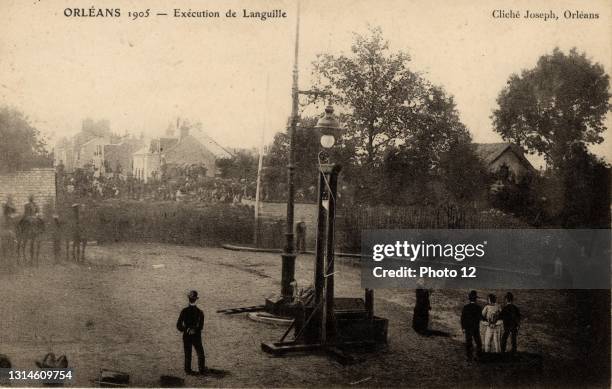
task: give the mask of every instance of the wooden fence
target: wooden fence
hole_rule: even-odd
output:
[[[438,207],[417,207],[361,206],[340,209],[336,219],[336,246],[339,251],[358,253],[360,249],[362,231],[370,229],[455,229],[459,228],[480,229],[531,228],[513,216],[494,210],[480,210],[473,208],[463,208],[453,205]],[[285,242],[284,234],[285,230],[284,217],[279,216],[274,218],[269,217],[260,219],[258,231],[258,240],[260,247],[269,248],[282,248]],[[309,249],[314,249],[314,235],[316,231],[316,215],[313,215],[314,219],[308,226],[307,237],[307,245]],[[311,212],[316,212],[315,206]]]
[[[355,207],[341,210],[336,221],[336,245],[339,250],[359,253],[361,244],[361,234],[363,230],[374,229],[456,229],[460,228],[471,229],[489,229],[530,228],[526,224],[512,216],[496,210],[479,210],[475,208],[463,208],[452,205],[439,207],[390,207],[386,206],[368,207]]]

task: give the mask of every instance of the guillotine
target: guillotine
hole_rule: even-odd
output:
[[[334,262],[334,224],[336,213],[338,175],[341,169],[339,165],[327,163],[320,163],[318,186],[318,206],[316,248],[316,259],[314,269],[314,291],[305,298],[297,299],[287,306],[286,314],[293,318],[292,323],[278,342],[263,342],[261,346],[263,351],[276,355],[280,355],[290,352],[326,350],[336,350],[351,347],[374,346],[387,343],[388,320],[374,315],[374,290],[366,289],[363,298],[335,297],[334,281],[335,277]],[[293,328],[293,340],[285,340]]]

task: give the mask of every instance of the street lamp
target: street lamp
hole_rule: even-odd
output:
[[[335,139],[333,135],[322,135],[320,142],[322,147],[326,148],[327,149],[332,148],[335,143]]]
[[[266,299],[265,304],[265,310],[269,313],[281,316],[288,316],[291,310],[290,306],[293,301],[293,287],[295,279],[295,261],[296,257],[294,239],[294,212],[295,190],[294,178],[295,174],[295,140],[299,117],[299,94],[319,96],[329,95],[329,92],[317,91],[300,91],[298,87],[299,29],[300,31],[300,5],[298,0],[294,55],[294,60],[292,76],[292,108],[290,120],[290,125],[288,129],[289,141],[289,146],[287,172],[287,182],[288,192],[287,197],[286,220],[285,243],[281,257],[281,291],[280,296]],[[326,129],[331,127],[332,122],[326,124],[323,122],[321,127]],[[332,108],[328,115],[326,108],[326,114],[322,119],[334,113]],[[324,144],[330,144],[327,137]]]
[[[331,148],[335,143],[335,135],[339,135],[338,134],[341,128],[338,120],[334,115],[334,110],[332,106],[328,105],[325,109],[325,113],[318,121],[315,127],[317,129],[321,132],[321,138],[320,140],[321,146],[327,149]]]

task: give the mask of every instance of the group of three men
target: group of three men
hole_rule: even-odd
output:
[[[468,295],[469,303],[463,307],[461,318],[461,326],[465,336],[467,359],[471,360],[473,356],[473,344],[475,344],[477,349],[477,356],[480,356],[482,352],[482,344],[480,332],[480,325],[483,318],[482,313],[483,309],[477,302],[478,296],[476,290],[471,290]],[[508,337],[511,337],[512,353],[515,353],[517,349],[517,338],[521,317],[519,309],[514,304],[514,297],[511,292],[507,292],[505,296],[505,306],[501,309],[500,317],[503,322],[503,333],[501,337],[501,351],[505,353]]]

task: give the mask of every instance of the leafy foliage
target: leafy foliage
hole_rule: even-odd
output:
[[[605,129],[604,120],[609,108],[609,78],[600,64],[593,64],[584,53],[580,54],[573,48],[567,56],[557,48],[549,55],[545,55],[540,58],[535,68],[523,71],[520,76],[515,74],[510,77],[506,86],[499,95],[497,101],[499,108],[495,110],[492,117],[496,131],[504,138],[545,156],[546,160],[556,167],[562,167],[572,145],[576,143],[587,144],[597,144],[603,141],[601,134]]]
[[[480,195],[485,193],[490,183],[490,175],[487,168],[483,162],[476,154],[474,145],[466,142],[456,142],[451,144],[448,150],[441,153],[440,163],[438,173],[444,186],[447,195],[452,201],[465,202],[477,200]]]
[[[383,40],[381,29],[372,29],[368,37],[357,35],[351,48],[351,56],[342,55],[336,56],[326,54],[320,55],[314,65],[314,73],[320,86],[332,91],[335,103],[340,104],[345,112],[342,119],[348,129],[347,136],[355,142],[357,160],[371,166],[381,162],[386,146],[402,135],[414,118],[426,95],[424,81],[406,66],[410,59],[406,53],[389,53],[388,43]]]
[[[493,207],[521,218],[530,224],[535,226],[539,226],[545,222],[551,222],[550,215],[545,213],[546,203],[542,200],[546,196],[538,196],[545,184],[544,180],[532,173],[528,173],[523,176],[516,182],[510,179],[506,172],[500,170],[496,176],[497,180],[496,189],[489,194],[490,202]]]
[[[609,228],[610,224],[610,169],[604,161],[589,153],[584,145],[574,144],[565,159],[572,168],[562,170],[563,206],[559,218],[560,224],[566,228]]]
[[[347,129],[345,136],[354,142],[357,153],[357,161],[371,167],[383,162],[386,149],[397,145],[410,143],[432,155],[448,147],[448,143],[460,138],[469,139],[469,134],[458,117],[452,97],[446,96],[443,88],[432,85],[420,75],[408,69],[409,55],[403,52],[391,53],[380,29],[375,28],[370,30],[370,36],[357,35],[351,48],[352,56],[320,55],[314,65],[319,84],[323,87],[332,91],[336,102],[344,112],[343,119]]]
[[[219,170],[220,177],[226,179],[232,179],[252,181],[256,180],[257,175],[258,159],[256,155],[244,150],[240,150],[234,154],[231,158],[217,159],[216,164]]]
[[[533,226],[545,225],[566,228],[608,228],[610,224],[610,168],[608,164],[588,151],[584,145],[574,143],[564,161],[572,168],[562,169],[550,169],[542,175],[530,174],[525,175],[517,182],[504,181],[502,186],[491,195],[491,204],[495,207],[515,215]]]
[[[347,127],[342,141],[353,154],[349,160],[352,166],[344,175],[356,190],[355,196],[360,201],[371,203],[381,202],[402,203],[404,195],[420,201],[408,192],[421,196],[425,200],[434,198],[425,189],[435,190],[430,184],[434,180],[441,182],[443,156],[459,145],[468,145],[471,141],[470,134],[460,120],[452,97],[447,96],[442,88],[431,84],[419,74],[410,70],[408,66],[410,59],[408,54],[402,52],[392,53],[379,28],[374,28],[365,36],[357,35],[351,48],[351,55],[320,55],[314,66],[319,88],[325,88],[333,92],[335,103],[341,106],[342,118]],[[450,183],[460,181],[455,177],[445,183],[452,192],[461,189]],[[452,197],[465,197],[465,191]],[[445,170],[450,171],[450,164],[446,163]],[[477,168],[475,175],[481,173]]]
[[[12,171],[34,167],[48,166],[52,166],[52,159],[49,153],[45,148],[45,143],[39,131],[31,125],[27,117],[17,110],[4,106],[0,108],[0,139],[3,139],[0,143],[0,171]]]
[[[525,188],[510,188],[503,195],[507,197],[505,203],[515,209],[545,209],[544,218],[557,225],[568,228],[587,227],[609,227],[610,220],[609,203],[609,166],[588,152],[587,145],[600,143],[604,140],[601,135],[605,130],[604,119],[610,108],[609,77],[600,64],[594,63],[574,48],[566,55],[557,48],[552,53],[541,57],[535,68],[523,71],[520,75],[512,75],[497,99],[499,107],[492,115],[496,131],[503,137],[545,157],[553,168],[543,178],[531,184],[531,196]]]
[[[320,133],[314,129],[318,118],[312,117],[305,117],[300,120],[299,125],[296,129],[295,142],[295,168],[294,183],[296,190],[296,200],[316,200],[316,191],[318,172],[318,157],[320,150]],[[264,189],[269,199],[280,200],[285,200],[287,193],[287,170],[290,138],[286,131],[275,135],[273,142],[268,151],[264,161],[265,168],[263,177]],[[338,157],[343,146],[335,145],[334,162],[342,163],[343,159]]]

